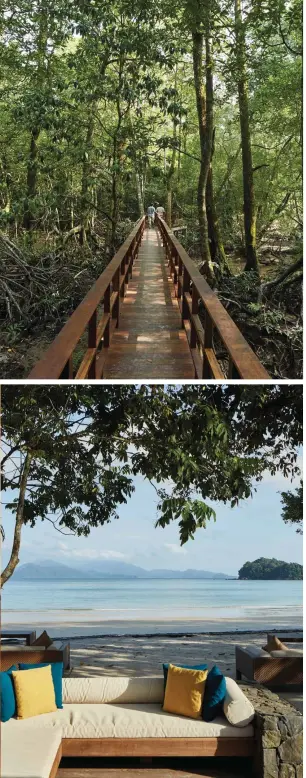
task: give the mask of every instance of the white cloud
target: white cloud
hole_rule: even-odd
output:
[[[175,554],[181,554],[185,555],[187,554],[187,550],[183,547],[177,544],[168,543],[163,545],[172,553]]]
[[[82,549],[84,550],[68,549],[64,543],[60,543],[60,552],[63,556],[73,558],[86,559],[90,559],[94,560],[97,559],[120,560],[125,559],[126,555],[118,551],[111,550],[99,551],[93,549]]]

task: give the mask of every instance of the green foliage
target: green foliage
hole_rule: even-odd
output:
[[[240,580],[288,580],[286,579],[302,580],[303,576],[303,566],[296,563],[288,563],[275,559],[260,558],[252,562],[246,562],[239,571],[238,574]]]
[[[268,356],[265,366],[277,378],[301,376],[301,338],[300,325],[301,273],[292,292],[292,279],[274,295],[277,306],[295,316],[295,320],[278,320],[275,312],[261,320],[256,298],[259,279],[252,273],[243,281],[244,229],[241,140],[237,86],[234,7],[224,0],[198,3],[194,0],[135,0],[132,5],[125,0],[93,0],[89,2],[66,0],[34,3],[29,0],[4,0],[2,6],[0,53],[0,229],[19,244],[36,250],[36,244],[60,245],[64,235],[98,250],[103,267],[124,237],[123,225],[134,222],[150,203],[166,205],[172,201],[172,223],[188,225],[184,245],[196,261],[200,256],[197,192],[201,153],[192,61],[192,31],[204,32],[208,16],[211,26],[214,97],[214,146],[212,160],[214,201],[220,233],[233,274],[238,277],[237,289],[252,306],[245,313],[250,316],[251,343],[262,360],[261,345],[254,336],[253,314],[258,315],[257,326],[272,343],[276,326],[278,344],[286,343],[284,359],[278,346],[275,361]],[[301,93],[301,0],[276,0],[246,4],[243,22],[246,40],[246,63],[257,219],[257,247],[271,260],[287,245],[289,260],[302,252]],[[14,348],[15,323],[9,313],[11,286],[8,293],[1,284],[0,316],[4,319],[5,341]],[[53,335],[64,321],[54,312]],[[240,327],[238,304],[230,312]],[[35,326],[27,333],[30,338],[37,337]],[[44,245],[40,255],[44,264],[46,254]],[[72,281],[67,295],[74,297]],[[260,264],[262,277],[267,269]],[[23,352],[26,333],[21,338]]]
[[[294,491],[281,492],[282,503],[283,507],[282,512],[282,517],[285,523],[288,523],[296,526],[296,532],[302,535],[303,531],[302,529],[303,519],[303,483],[302,480],[300,486]]]
[[[302,387],[298,386],[148,386],[15,386],[5,385],[2,389],[2,434],[4,458],[2,468],[2,494],[8,493],[7,506],[15,515],[20,495],[20,483],[26,455],[30,453],[32,458],[22,520],[33,528],[37,521],[50,521],[57,529],[87,536],[92,527],[101,526],[118,517],[118,506],[127,502],[134,489],[133,476],[141,475],[154,485],[158,496],[157,524],[163,527],[177,520],[181,544],[194,537],[196,529],[205,529],[208,521],[217,517],[210,502],[221,502],[234,506],[251,496],[266,470],[274,475],[279,471],[289,478],[298,473],[297,450],[302,434],[301,416]]]
[[[27,0],[4,0],[2,20],[0,102],[1,113],[0,178],[1,225],[22,224],[29,166],[32,128],[38,129],[36,193],[31,195],[35,223],[41,230],[59,223],[62,230],[71,227],[71,210],[76,224],[81,217],[84,162],[88,161],[87,182],[89,200],[111,215],[113,173],[122,174],[124,179],[119,190],[119,219],[138,217],[136,177],[140,176],[146,206],[150,199],[165,202],[167,177],[171,165],[173,141],[173,120],[176,126],[178,154],[173,182],[174,216],[196,222],[196,185],[200,153],[191,57],[191,36],[194,26],[203,27],[209,6],[213,33],[215,96],[215,148],[213,162],[217,210],[225,243],[241,247],[243,226],[240,139],[233,34],[233,10],[222,0],[211,3],[148,1],[137,0],[132,7],[124,0],[99,0],[89,3],[54,0],[51,10],[46,1],[37,6]],[[249,92],[258,219],[258,237],[262,241],[272,221],[281,235],[296,234],[301,206],[300,130],[301,126],[301,3],[297,0],[276,1],[267,6],[257,2],[248,9],[247,26]],[[90,141],[87,135],[89,113],[93,118],[94,126]],[[288,192],[290,196],[283,212],[276,211]],[[90,212],[94,223],[98,213],[91,207]],[[131,136],[130,116],[135,127]]]

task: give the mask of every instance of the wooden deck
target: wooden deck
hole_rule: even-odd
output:
[[[133,265],[133,274],[121,305],[119,327],[113,333],[111,347],[106,358],[103,374],[104,379],[194,379],[194,368],[185,330],[181,326],[181,317],[177,300],[174,295],[174,287],[170,277],[164,249],[162,245],[160,233],[155,229],[145,230],[138,256]]]

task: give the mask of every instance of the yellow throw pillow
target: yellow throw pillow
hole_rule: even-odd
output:
[[[272,651],[277,650],[288,650],[288,647],[280,641],[278,637],[277,636],[273,636],[265,646],[263,646],[263,650],[264,650],[269,653]]]
[[[169,665],[163,708],[164,711],[196,719],[200,719],[208,670],[201,671],[183,668],[170,664]]]
[[[12,671],[12,675],[15,691],[17,710],[17,719],[23,719],[45,713],[53,712],[57,711],[54,688],[51,670],[51,665],[39,668],[25,671]]]

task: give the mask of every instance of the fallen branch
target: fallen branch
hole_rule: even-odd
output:
[[[303,259],[301,256],[296,262],[291,265],[282,273],[275,279],[269,282],[260,285],[259,292],[258,301],[261,302],[264,296],[267,296],[267,292],[279,286],[282,282],[301,268],[303,268]]]

